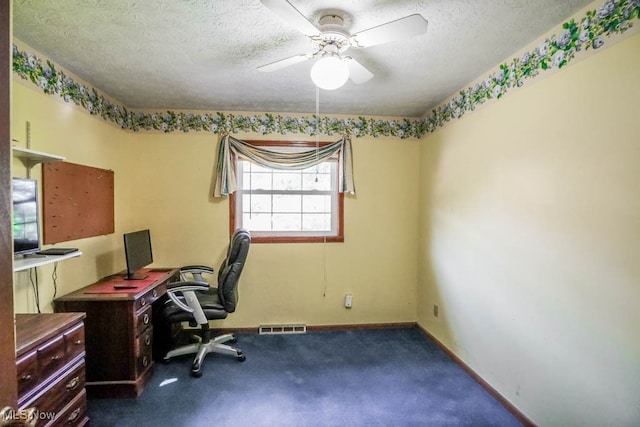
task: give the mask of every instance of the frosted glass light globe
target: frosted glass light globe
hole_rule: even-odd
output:
[[[336,55],[332,55],[330,56],[326,56],[320,59],[312,66],[310,74],[311,78],[315,85],[322,89],[329,90],[337,89],[345,84],[349,76],[349,72],[347,64]]]

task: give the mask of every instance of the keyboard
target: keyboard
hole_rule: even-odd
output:
[[[37,252],[38,255],[65,255],[74,252],[78,251],[78,249],[76,248],[50,248],[48,249],[42,250]]]

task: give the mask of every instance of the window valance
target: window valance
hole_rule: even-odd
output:
[[[355,194],[355,187],[353,177],[352,152],[350,139],[347,135],[335,142],[309,150],[298,152],[285,152],[262,148],[234,138],[227,134],[221,138],[218,154],[214,192],[214,197],[221,197],[226,196],[236,191],[236,173],[233,155],[247,160],[264,167],[287,170],[304,169],[319,164],[337,154],[339,161],[339,192]]]

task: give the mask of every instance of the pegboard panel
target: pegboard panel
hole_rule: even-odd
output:
[[[67,162],[43,163],[42,179],[43,183],[43,244],[49,244],[114,233],[114,171],[102,169]]]

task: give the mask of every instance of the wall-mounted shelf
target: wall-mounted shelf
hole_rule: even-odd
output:
[[[62,255],[38,255],[28,256],[20,258],[14,259],[13,267],[13,271],[17,272],[44,265],[49,264],[68,259],[78,257],[82,255],[82,251],[76,251],[68,254]]]
[[[63,161],[65,160],[65,157],[37,151],[25,148],[13,146],[13,156],[19,158],[27,169],[28,171],[37,164],[42,163],[47,163]]]

